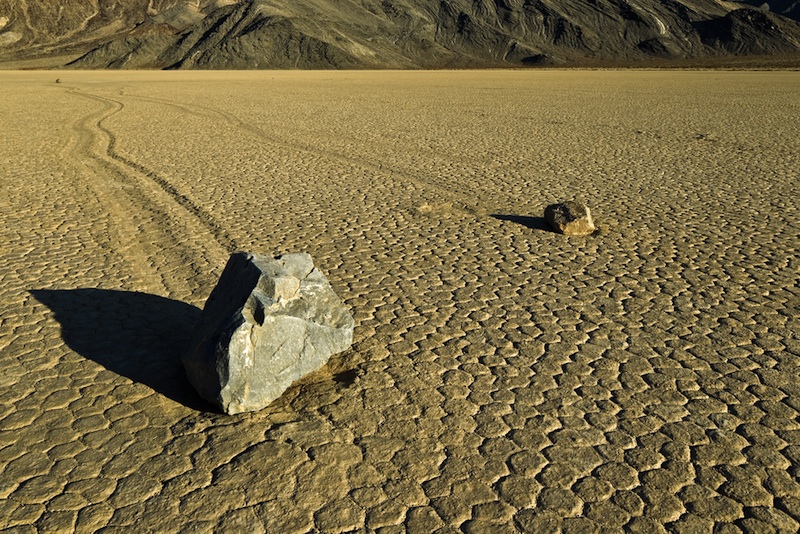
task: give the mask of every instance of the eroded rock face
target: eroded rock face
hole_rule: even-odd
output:
[[[265,1],[215,0],[122,0],[99,2],[81,0],[0,0],[0,61],[14,61],[38,58],[54,66],[63,65],[64,51],[80,56],[68,65],[78,68],[233,69],[426,68],[543,65],[606,60],[629,62],[649,61],[653,58],[719,59],[730,55],[795,54],[800,50],[800,23],[775,14],[797,18],[800,11],[797,0],[769,0],[769,10],[742,8],[745,3],[710,0],[639,0],[633,5],[615,0],[554,0],[546,2],[450,0],[362,0],[357,2],[276,0]],[[745,0],[760,7],[763,0]]]
[[[544,218],[555,231],[567,235],[591,235],[596,229],[589,208],[580,202],[573,200],[547,206],[544,213]]]
[[[321,272],[315,268],[311,256],[305,253],[287,254],[276,258],[248,253],[235,253],[230,258],[217,285],[212,292],[191,337],[192,345],[182,360],[189,380],[201,396],[230,414],[259,410],[275,400],[295,381],[325,365],[331,355],[346,350],[352,343],[354,320]]]

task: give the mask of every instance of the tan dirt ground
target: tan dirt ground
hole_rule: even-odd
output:
[[[472,532],[665,532],[797,532],[800,520],[800,72],[463,71],[443,72],[0,72],[0,524],[21,531],[166,531],[341,532],[350,530]],[[310,253],[357,318],[354,345],[261,412],[228,417],[211,411],[189,388],[178,359],[190,328],[232,250]],[[547,203],[579,197],[590,204],[601,232],[591,237],[567,237],[547,231],[540,218]]]

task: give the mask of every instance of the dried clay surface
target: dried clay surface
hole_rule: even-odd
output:
[[[0,522],[19,531],[260,531],[289,533],[353,531],[480,532],[667,532],[796,532],[800,522],[800,313],[800,177],[800,72],[444,71],[436,72],[57,72],[3,72],[0,81]],[[355,316],[354,344],[259,413],[228,416],[213,412],[189,387],[178,360],[200,309],[233,250],[309,253]],[[589,201],[599,232],[587,237],[567,237],[547,230],[542,209],[579,191]]]

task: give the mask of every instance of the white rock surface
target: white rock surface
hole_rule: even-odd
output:
[[[314,267],[311,256],[305,253],[287,254],[276,258],[248,253],[235,253],[230,258],[217,285],[211,293],[191,338],[192,346],[182,359],[189,380],[201,396],[230,414],[262,409],[276,399],[295,381],[325,365],[331,355],[345,350],[352,344],[354,318],[335,293],[324,275]]]

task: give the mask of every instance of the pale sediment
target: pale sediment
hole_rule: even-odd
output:
[[[403,73],[97,73],[27,73],[2,73],[0,182],[0,525],[87,532],[107,526],[166,531],[194,528],[242,529],[259,523],[276,532],[329,532],[402,526],[420,532],[457,527],[493,532],[648,528],[700,530],[727,523],[742,531],[797,531],[800,518],[800,373],[800,273],[798,72],[407,72]],[[230,417],[208,411],[185,380],[179,359],[187,333],[234,248],[268,253],[308,251],[356,317],[355,344],[261,412]],[[589,198],[599,233],[575,241],[547,231],[539,217],[545,206],[580,190]]]

